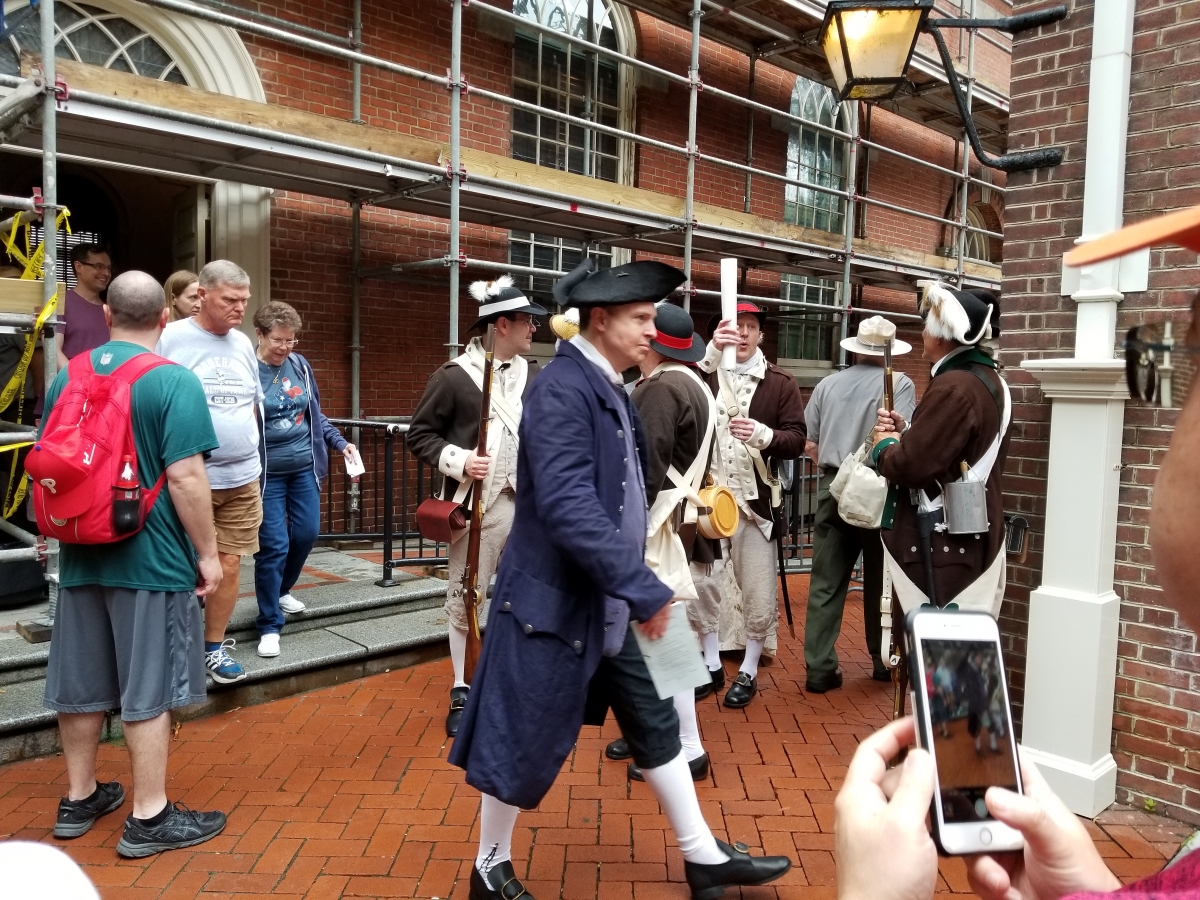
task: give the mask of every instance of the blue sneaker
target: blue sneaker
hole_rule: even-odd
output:
[[[245,678],[247,674],[241,665],[236,662],[227,651],[236,645],[235,639],[227,639],[216,650],[205,652],[205,665],[214,681],[224,684],[235,683]]]

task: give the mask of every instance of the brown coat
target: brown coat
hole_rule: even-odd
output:
[[[806,442],[807,430],[804,415],[804,404],[795,378],[777,365],[768,362],[766,375],[758,385],[751,401],[747,416],[771,428],[774,434],[771,442],[762,454],[769,467],[775,461],[792,460],[803,456]],[[770,490],[755,470],[758,498],[750,503],[751,510],[764,519],[774,519],[770,504]],[[706,378],[718,404],[722,402],[716,371]]]
[[[954,369],[940,373],[932,380],[912,418],[911,427],[900,437],[900,442],[879,451],[877,470],[899,489],[893,528],[881,531],[887,551],[902,565],[906,575],[926,593],[928,584],[916,518],[916,507],[908,489],[924,489],[932,499],[940,493],[942,485],[961,477],[961,460],[973,464],[985,453],[1000,428],[1000,415],[995,400],[980,380],[968,370]],[[1005,436],[987,482],[986,496],[989,532],[981,535],[953,535],[936,531],[932,538],[932,557],[937,604],[944,606],[985,571],[1002,549],[1004,536],[1002,478],[1010,435]],[[998,380],[995,370],[985,370],[985,377]]]
[[[653,506],[660,491],[672,486],[667,480],[667,470],[672,465],[683,475],[699,453],[708,425],[708,402],[702,386],[682,372],[667,371],[659,373],[641,381],[632,393],[632,400],[641,417],[647,445],[647,460],[644,474],[648,505]],[[689,552],[689,559],[703,565],[711,564],[715,558],[712,542],[697,534]],[[709,447],[710,456],[715,445],[715,436]],[[689,543],[685,535],[685,547]]]

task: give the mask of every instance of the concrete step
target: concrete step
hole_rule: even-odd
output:
[[[240,597],[226,635],[238,641],[232,653],[247,672],[247,678],[233,685],[219,685],[209,680],[207,702],[174,712],[176,719],[181,721],[240,706],[246,706],[447,655],[447,618],[442,610],[446,581],[396,572],[396,585],[384,588],[373,584],[380,574],[380,567],[333,550],[317,550],[309,559],[304,586],[293,592],[308,606],[304,612],[289,617],[281,638],[281,654],[275,658],[257,657],[256,602],[253,596]],[[59,748],[55,714],[42,706],[49,644],[28,644],[12,631],[0,632],[0,763],[53,752]],[[242,593],[252,589],[252,569],[243,566]]]

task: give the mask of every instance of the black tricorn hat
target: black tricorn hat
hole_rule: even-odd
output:
[[[511,276],[505,274],[492,281],[476,281],[469,286],[469,294],[479,302],[479,318],[468,330],[473,330],[493,322],[502,315],[512,315],[516,313],[528,313],[532,315],[546,315],[549,311],[528,299],[521,290],[515,287]]]
[[[991,339],[998,339],[1000,335],[1000,315],[1001,311],[999,295],[990,290],[982,288],[971,288],[967,290],[985,303],[993,306],[990,321]]]
[[[594,261],[590,258],[584,260],[573,270],[557,282],[553,288],[554,299],[564,307],[613,306],[637,302],[656,302],[663,299],[687,279],[679,269],[657,261],[640,261],[619,266],[597,270]]]
[[[706,350],[705,342],[694,330],[694,325],[690,314],[678,306],[665,301],[657,304],[655,324],[658,334],[650,343],[654,350],[667,358],[686,363],[696,362],[704,357]]]
[[[952,289],[939,282],[930,280],[917,282],[922,291],[919,310],[925,318],[924,330],[932,336],[966,345],[976,345],[981,341],[992,336],[992,325],[993,311],[999,306],[998,302],[985,300],[973,292]]]

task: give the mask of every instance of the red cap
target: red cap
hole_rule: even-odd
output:
[[[737,302],[736,312],[739,314],[746,313],[759,315],[763,315],[765,311],[753,303],[745,300]]]
[[[92,473],[91,464],[96,449],[94,443],[84,441],[80,429],[73,427],[59,427],[53,434],[54,441],[36,443],[26,458],[25,466],[31,478],[43,487],[46,512],[54,518],[62,520],[78,516],[90,506],[94,493],[88,479]]]

